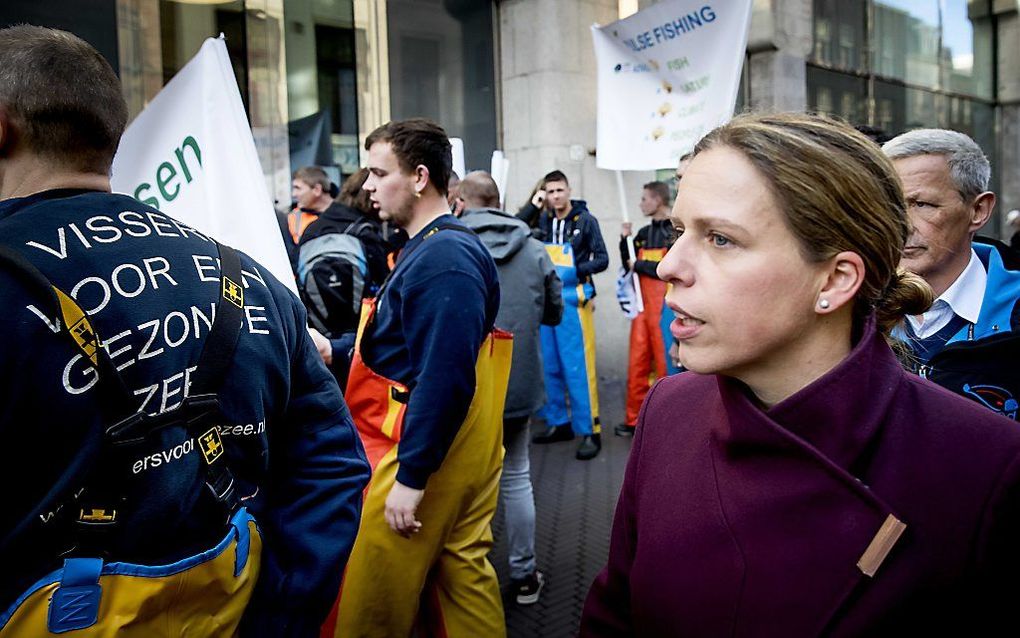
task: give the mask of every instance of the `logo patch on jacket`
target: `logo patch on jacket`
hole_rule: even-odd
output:
[[[243,289],[240,285],[229,278],[224,276],[223,279],[223,298],[240,308],[244,308],[243,295]]]
[[[218,428],[214,427],[200,436],[200,448],[207,463],[211,465],[223,454],[223,447]]]
[[[964,384],[963,389],[964,394],[974,399],[990,409],[1009,418],[1016,420],[1017,412],[1020,405],[1009,391],[1001,387],[990,385],[978,385]]]
[[[95,353],[98,348],[98,341],[96,335],[87,319],[82,316],[70,329],[71,333],[81,349],[94,362]]]

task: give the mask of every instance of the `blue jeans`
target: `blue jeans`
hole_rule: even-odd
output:
[[[500,496],[505,514],[509,564],[511,578],[516,580],[524,578],[536,570],[535,549],[535,507],[530,472],[529,448],[530,436],[528,425],[529,416],[504,419],[504,446],[506,451],[500,483]]]

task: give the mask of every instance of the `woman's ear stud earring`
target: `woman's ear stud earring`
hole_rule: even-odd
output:
[[[818,303],[819,307],[823,309],[827,309],[831,306],[830,305],[829,301],[826,299],[820,299]]]

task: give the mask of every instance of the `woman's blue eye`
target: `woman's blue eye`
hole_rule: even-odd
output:
[[[728,245],[731,241],[729,239],[723,236],[716,233],[711,233],[710,236],[712,242],[714,246],[720,247]]]

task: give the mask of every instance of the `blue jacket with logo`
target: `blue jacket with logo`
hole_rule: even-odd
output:
[[[977,323],[965,325],[947,341],[946,346],[927,361],[915,366],[918,373],[950,390],[975,401],[1003,415],[1017,419],[1020,396],[1020,258],[1009,248],[998,242],[979,238],[972,246],[987,273],[987,284]]]
[[[256,517],[264,542],[262,572],[242,629],[244,635],[315,635],[333,600],[358,528],[362,493],[369,476],[366,459],[336,382],[323,365],[306,330],[306,312],[298,299],[257,262],[241,255],[244,301],[243,323],[234,358],[219,391],[225,421],[219,428],[242,502]],[[173,410],[190,391],[190,380],[211,324],[220,286],[217,245],[203,234],[127,196],[80,190],[58,190],[0,202],[0,242],[19,251],[90,316],[94,329],[138,404],[128,407],[156,414]],[[57,555],[67,542],[46,522],[81,484],[86,470],[95,459],[110,407],[99,400],[95,371],[63,334],[54,313],[9,272],[0,271],[0,329],[3,335],[0,375],[0,482],[5,486],[0,518],[1,608],[6,608],[23,589],[62,562]],[[141,483],[199,450],[187,445],[138,458],[131,469]],[[151,552],[173,558],[174,547],[162,540]]]

